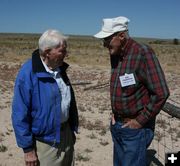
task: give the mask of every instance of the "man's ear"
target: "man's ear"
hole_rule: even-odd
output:
[[[51,49],[47,48],[47,50],[46,48],[42,54],[43,57],[48,57],[48,55]]]
[[[49,54],[49,53],[51,49],[48,48],[44,50],[44,54]]]
[[[122,41],[125,37],[125,33],[124,32],[120,32],[118,35],[118,36]]]

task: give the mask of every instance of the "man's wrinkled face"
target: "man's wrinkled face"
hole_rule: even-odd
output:
[[[48,65],[52,67],[53,68],[55,68],[61,66],[63,63],[65,56],[67,56],[67,45],[65,42],[62,44],[60,44],[54,48],[53,48],[49,50],[47,55],[48,61]]]
[[[109,52],[109,54],[113,56],[114,55],[119,55],[121,51],[122,44],[124,36],[122,32],[117,32],[119,33],[116,33],[108,37],[103,39],[103,43],[104,47],[108,48]]]

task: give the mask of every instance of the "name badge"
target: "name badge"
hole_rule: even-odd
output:
[[[135,77],[134,79],[134,74],[133,73],[129,74],[124,73],[126,74],[124,75],[119,77],[121,83],[121,87],[126,87],[127,86],[136,84]]]

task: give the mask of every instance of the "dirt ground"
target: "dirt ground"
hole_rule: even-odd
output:
[[[109,88],[108,84],[110,75],[110,68],[95,68],[87,65],[81,66],[74,64],[72,64],[68,72],[69,76],[74,88],[78,106],[80,119],[80,132],[77,136],[77,141],[75,145],[76,162],[76,166],[112,166],[112,154],[113,146],[109,129],[111,107],[110,109]],[[24,166],[23,151],[17,147],[11,121],[11,104],[13,93],[14,80],[20,66],[20,62],[12,62],[0,61],[0,68],[1,71],[0,76],[0,166]],[[180,150],[180,130],[179,132],[180,122],[179,120],[161,111],[157,118],[156,133],[154,140],[149,149],[154,165],[164,165],[165,159],[165,153],[172,151],[173,152]],[[180,79],[179,74],[165,72],[171,94],[168,101],[178,103],[180,96],[180,88],[179,90]]]

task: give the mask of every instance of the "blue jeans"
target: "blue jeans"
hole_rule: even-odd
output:
[[[122,128],[122,124],[123,125],[121,122],[117,121],[113,126],[111,122],[111,132],[114,145],[113,158],[113,165],[116,166],[145,166],[147,165],[147,161],[146,156],[147,148],[150,144],[153,138],[154,134],[153,130],[149,128],[134,129],[126,128]]]

